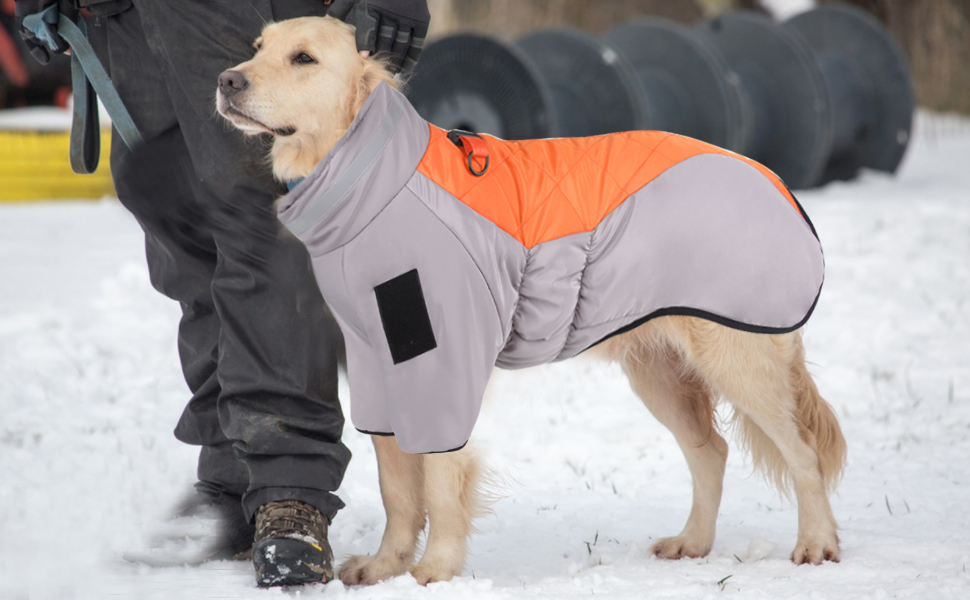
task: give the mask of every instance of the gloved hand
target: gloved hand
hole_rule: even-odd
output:
[[[390,67],[396,72],[406,72],[413,68],[423,48],[424,40],[427,34],[430,21],[430,15],[427,5],[427,0],[334,0],[327,14],[355,26],[358,50],[374,53],[388,53],[390,57]]]
[[[59,17],[59,4],[63,4],[62,10],[67,10],[73,13],[73,2],[60,2],[56,0],[15,0],[15,13],[19,30],[31,55],[39,62],[44,65],[50,63],[51,53],[63,53],[71,48],[66,41],[57,34],[57,24]],[[24,26],[23,19],[32,15],[40,15],[43,22],[47,25],[40,37],[33,31]]]

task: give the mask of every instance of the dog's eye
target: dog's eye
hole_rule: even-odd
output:
[[[293,63],[304,64],[309,64],[316,63],[315,59],[309,55],[305,53],[301,53],[296,55],[293,59]]]

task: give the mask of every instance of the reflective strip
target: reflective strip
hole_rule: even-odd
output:
[[[333,185],[298,217],[285,225],[294,235],[300,235],[317,222],[327,217],[332,210],[338,205],[376,161],[392,138],[398,124],[405,112],[402,100],[393,93],[385,118],[375,133],[345,171],[337,179]]]

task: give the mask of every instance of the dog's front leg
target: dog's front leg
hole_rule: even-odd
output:
[[[429,521],[429,532],[425,551],[419,563],[411,569],[412,576],[422,585],[438,581],[446,581],[460,574],[464,566],[467,538],[472,531],[472,519],[482,513],[483,509],[479,488],[481,469],[477,455],[467,447],[459,451],[440,454],[424,455],[425,491]]]
[[[387,517],[386,529],[379,549],[375,556],[352,556],[339,568],[339,577],[347,585],[372,584],[407,572],[414,562],[418,538],[426,523],[425,496],[424,456],[405,453],[399,447],[394,436],[372,436],[377,456],[381,494]]]

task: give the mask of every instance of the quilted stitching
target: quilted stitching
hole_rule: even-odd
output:
[[[474,210],[530,248],[543,242],[577,233],[591,231],[611,212],[634,193],[672,166],[693,156],[712,153],[732,156],[749,163],[768,177],[797,210],[797,206],[784,184],[768,169],[753,161],[703,142],[664,132],[638,131],[583,138],[569,138],[546,140],[508,141],[484,135],[491,157],[489,171],[480,178],[469,173],[463,151],[449,141],[444,131],[430,124],[431,136],[428,148],[418,170]]]

